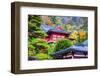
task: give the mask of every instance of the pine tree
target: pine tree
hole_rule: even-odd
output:
[[[39,59],[43,59],[44,58],[45,60],[45,56],[41,58],[38,56],[40,56],[39,53],[44,53],[41,55],[46,55],[48,52],[49,47],[46,41],[42,39],[45,38],[47,35],[44,31],[40,29],[40,24],[41,26],[42,21],[41,17],[37,15],[29,15],[28,18],[28,57],[32,59],[32,57],[34,61],[34,58]]]
[[[40,24],[41,26],[42,21],[41,17],[36,15],[33,16],[29,15],[28,22],[28,35],[31,39],[32,37],[39,38],[45,38],[43,37],[47,36],[45,32],[44,31],[40,29]]]

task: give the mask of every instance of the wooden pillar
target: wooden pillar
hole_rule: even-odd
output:
[[[71,51],[72,55],[72,59],[74,59],[74,53],[75,52]]]

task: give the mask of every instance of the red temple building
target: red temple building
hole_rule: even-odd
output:
[[[69,37],[70,33],[69,31],[67,34],[67,32],[59,30],[50,30],[47,32],[48,36],[44,39],[49,43],[50,43],[54,42],[59,39],[62,38],[64,38]]]

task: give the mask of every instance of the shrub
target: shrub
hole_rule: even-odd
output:
[[[28,43],[28,57],[32,57],[36,54],[35,47],[30,44],[32,43]]]
[[[54,51],[55,49],[55,52],[58,51],[62,50],[60,49],[65,49],[73,45],[72,41],[67,39],[62,39],[57,41]]]
[[[38,53],[35,57],[39,60],[43,60],[52,59],[48,54],[40,53]]]

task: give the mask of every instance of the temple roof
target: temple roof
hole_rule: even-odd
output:
[[[57,33],[61,34],[70,35],[71,33],[72,32],[68,32],[61,30],[57,30],[53,29],[55,30],[48,30],[47,34],[48,33],[49,34],[53,33]]]
[[[41,25],[40,28],[45,32],[47,32],[51,29],[55,29],[53,27],[46,25]]]
[[[41,29],[49,34],[52,33],[58,33],[67,35],[71,34],[71,32],[67,32],[63,30],[59,30],[50,26],[46,25],[41,25],[40,27]]]

